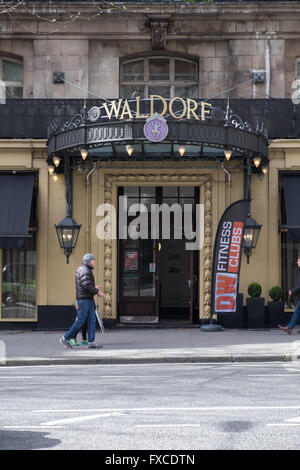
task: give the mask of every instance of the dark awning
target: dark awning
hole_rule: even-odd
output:
[[[0,174],[0,248],[5,249],[21,249],[26,246],[26,242],[30,236],[28,232],[32,199],[34,176],[33,174],[24,175],[24,174],[17,175],[9,174]]]
[[[286,218],[286,227],[288,231],[289,238],[293,240],[300,240],[300,176],[292,176],[288,175],[283,177],[284,193],[284,198]]]

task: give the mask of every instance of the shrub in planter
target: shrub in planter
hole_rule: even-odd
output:
[[[269,294],[272,300],[271,302],[268,302],[268,311],[270,324],[271,328],[277,328],[279,324],[283,324],[285,320],[284,319],[284,301],[282,301],[283,297],[283,291],[281,287],[277,286],[274,286],[270,289]]]
[[[251,297],[246,299],[248,320],[248,328],[263,328],[265,325],[264,313],[265,309],[264,305],[265,299],[262,297],[260,297],[262,290],[261,285],[255,282],[248,285],[248,295]]]
[[[260,297],[262,290],[261,285],[255,282],[252,282],[248,287],[248,294],[251,298],[255,298]]]

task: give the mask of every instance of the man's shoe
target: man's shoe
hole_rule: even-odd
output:
[[[59,340],[59,341],[67,350],[68,348],[72,349],[72,346],[68,340],[67,340],[63,337],[62,336]]]
[[[87,346],[88,345],[88,341],[86,340],[82,340],[80,344],[84,346]]]
[[[69,344],[73,347],[78,347],[79,345],[75,339],[73,338],[69,340]]]
[[[95,343],[95,342],[91,343],[88,343],[88,349],[99,349],[103,348],[103,345]]]
[[[280,328],[280,329],[288,334],[291,334],[292,330],[292,329],[288,327],[284,327],[280,325],[277,326]]]

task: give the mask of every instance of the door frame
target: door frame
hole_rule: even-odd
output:
[[[195,170],[166,171],[166,170],[156,173],[150,170],[148,173],[145,169],[140,173],[136,173],[132,170],[127,172],[118,171],[114,172],[111,170],[103,170],[104,187],[103,188],[104,197],[103,202],[117,208],[119,186],[163,186],[167,184],[177,186],[183,185],[188,186],[200,186],[200,201],[204,207],[204,246],[200,253],[199,260],[199,311],[202,319],[208,319],[210,315],[211,291],[212,257],[212,222],[213,218],[212,209],[213,203],[212,180],[212,171],[208,171],[204,173],[195,174]],[[117,274],[118,273],[117,240],[108,237],[103,240],[103,261],[102,265],[104,285],[104,291],[106,295],[104,302],[103,314],[105,319],[118,319],[118,292],[119,286]],[[106,224],[113,226],[113,214],[108,213],[106,216]]]

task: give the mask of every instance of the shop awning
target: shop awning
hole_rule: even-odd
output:
[[[26,242],[30,236],[28,232],[30,217],[33,189],[34,175],[30,174],[26,175],[22,174],[18,175],[8,174],[0,174],[0,249],[21,249],[26,246]]]
[[[285,227],[288,231],[289,238],[293,240],[300,240],[300,176],[292,176],[288,175],[283,177],[284,193],[284,198],[286,218],[286,223]]]

